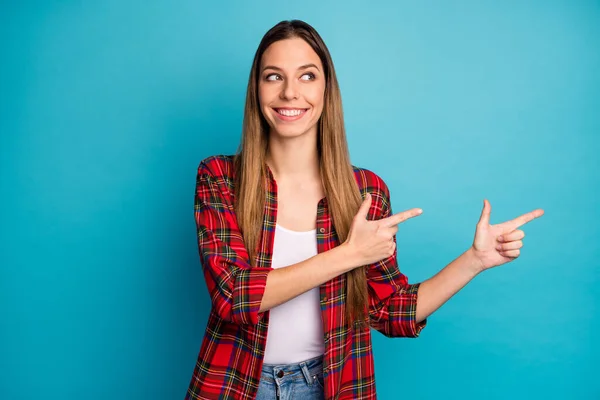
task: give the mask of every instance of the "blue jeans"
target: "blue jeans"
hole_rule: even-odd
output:
[[[262,372],[258,390],[256,400],[320,400],[324,399],[323,385],[323,376],[322,355],[296,364],[279,365],[273,364],[263,364]]]

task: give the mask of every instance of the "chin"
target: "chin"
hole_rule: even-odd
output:
[[[309,133],[311,129],[309,128],[304,128],[284,127],[280,127],[283,129],[278,129],[276,128],[272,130],[276,133],[276,134],[280,136],[289,138],[302,136],[303,135]]]

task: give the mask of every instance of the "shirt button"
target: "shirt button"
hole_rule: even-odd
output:
[[[329,334],[325,334],[325,342],[329,341]]]
[[[282,378],[284,375],[284,371],[281,370],[277,372],[277,376],[278,378]]]
[[[323,297],[322,300],[322,302],[326,302],[327,301],[327,297]]]
[[[319,232],[323,234],[324,232],[325,234],[325,228],[321,228],[320,227]]]

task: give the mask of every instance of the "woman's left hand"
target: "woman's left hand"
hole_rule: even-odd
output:
[[[484,207],[479,221],[477,225],[474,241],[472,247],[473,253],[481,263],[482,271],[512,261],[520,255],[520,250],[523,245],[522,240],[525,235],[523,231],[516,229],[537,218],[541,217],[545,212],[541,209],[537,209],[506,222],[494,225],[490,225],[489,221],[491,210],[491,204],[486,200],[484,200]]]

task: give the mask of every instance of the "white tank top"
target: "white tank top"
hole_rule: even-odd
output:
[[[323,326],[321,316],[319,287],[316,287],[280,305],[270,309],[267,338],[264,358],[263,362],[269,364],[287,364],[299,362],[322,355],[324,351]],[[318,253],[317,248],[316,229],[303,232],[292,231],[282,227],[277,224],[274,239],[272,262],[272,268],[281,268],[298,263],[314,256]]]

